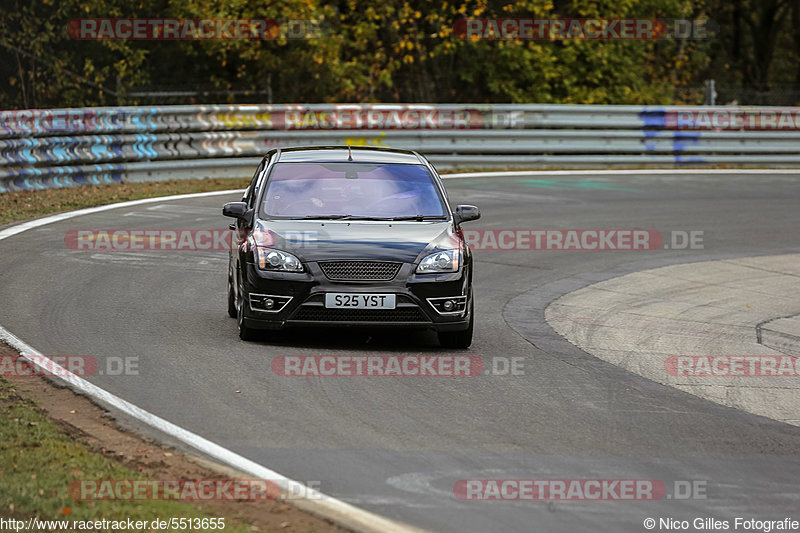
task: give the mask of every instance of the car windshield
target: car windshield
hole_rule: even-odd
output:
[[[271,171],[261,210],[262,215],[273,217],[302,218],[385,218],[420,217],[445,218],[447,213],[444,201],[429,170],[423,165],[380,163],[278,163]]]

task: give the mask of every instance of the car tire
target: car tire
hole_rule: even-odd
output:
[[[461,331],[449,332],[438,332],[438,339],[441,347],[448,348],[467,349],[471,344],[473,335],[474,323],[474,305],[471,303],[469,324],[467,329]]]
[[[227,286],[227,313],[230,318],[237,318],[238,314],[235,295],[232,283],[229,279]]]
[[[243,307],[243,298],[239,297],[237,304],[237,321],[239,336],[240,339],[244,341],[253,341],[258,339],[257,330],[249,327],[244,324]]]

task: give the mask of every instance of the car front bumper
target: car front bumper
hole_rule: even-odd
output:
[[[360,327],[396,327],[432,329],[438,331],[458,331],[467,329],[470,321],[471,306],[470,265],[466,264],[456,273],[419,275],[414,273],[415,265],[404,263],[392,281],[335,281],[328,279],[317,262],[308,262],[304,273],[269,272],[261,270],[251,263],[246,266],[246,276],[242,287],[245,298],[243,322],[246,326],[255,329],[282,329],[290,327],[329,326]],[[396,309],[354,309],[325,307],[325,293],[375,293],[396,295]],[[458,302],[458,310],[450,312],[437,311],[434,299],[449,297]],[[272,300],[272,308],[268,310],[265,301]]]

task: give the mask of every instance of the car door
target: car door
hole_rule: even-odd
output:
[[[231,231],[231,244],[229,252],[229,279],[232,283],[237,280],[235,274],[239,268],[240,261],[243,257],[244,248],[246,244],[247,237],[249,230],[245,221],[238,219],[228,227]],[[270,160],[271,154],[268,154],[259,164],[249,185],[244,191],[241,201],[245,202],[248,206],[248,209],[253,209],[256,200],[258,196],[260,182],[262,175]],[[238,284],[234,283],[235,290],[238,291]]]

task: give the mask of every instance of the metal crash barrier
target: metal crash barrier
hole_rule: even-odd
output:
[[[261,156],[271,148],[299,145],[366,145],[419,150],[440,168],[500,168],[660,166],[711,165],[786,167],[800,166],[800,108],[696,107],[554,105],[450,105],[334,104],[292,105],[288,104],[89,108],[0,111],[0,192],[94,184],[213,177],[249,177]]]

